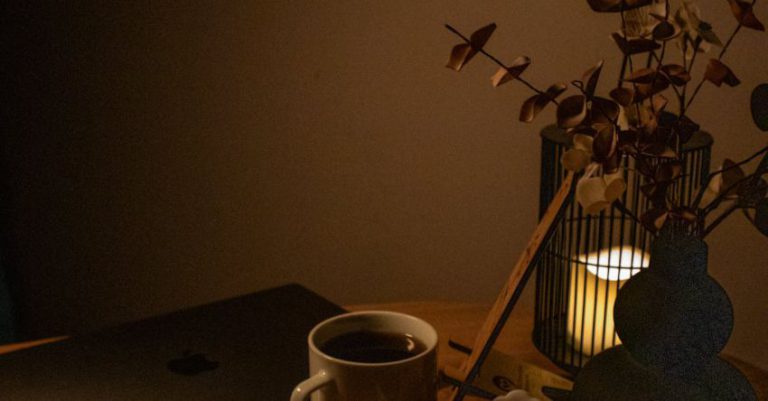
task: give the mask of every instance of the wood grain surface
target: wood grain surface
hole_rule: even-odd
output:
[[[464,344],[473,344],[491,307],[489,305],[451,302],[408,302],[406,303],[374,304],[345,306],[349,310],[355,311],[364,310],[389,310],[409,314],[423,319],[434,326],[440,338],[438,352],[438,365],[440,369],[447,366],[459,367],[467,357],[448,347],[447,342],[449,338]],[[531,339],[533,320],[531,313],[522,309],[513,311],[505,328],[498,340],[495,348],[567,377],[567,373],[561,370],[540,353],[534,346]],[[752,384],[760,401],[768,401],[768,373],[750,364],[732,357],[725,356],[726,359],[742,371]],[[438,401],[450,401],[451,389],[445,386],[439,390]],[[465,400],[481,400],[478,398],[466,397]]]

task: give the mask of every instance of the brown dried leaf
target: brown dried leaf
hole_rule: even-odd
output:
[[[587,153],[591,157],[593,142],[593,136],[589,135],[581,134],[573,134],[573,148],[576,149],[582,150]]]
[[[738,0],[729,0],[732,12],[739,24],[745,27],[761,31],[765,31],[765,27],[755,16],[752,4],[746,1]]]
[[[608,202],[612,202],[616,200],[626,191],[627,187],[625,180],[624,180],[622,172],[616,172],[618,173],[604,175],[604,179],[607,185],[605,191],[605,197]]]
[[[675,132],[680,140],[681,144],[687,143],[696,131],[697,132],[701,127],[692,120],[686,116],[684,116],[675,120],[675,122],[672,127]]]
[[[640,121],[641,126],[645,128],[647,132],[654,132],[658,125],[658,120],[656,114],[652,111],[650,107],[644,105],[639,107],[639,115],[638,117]]]
[[[496,28],[496,24],[492,23],[479,29],[472,34],[470,38],[470,43],[464,43],[454,46],[450,55],[449,60],[445,66],[459,72],[477,53],[486,43]]]
[[[622,10],[626,11],[651,4],[654,0],[588,0],[588,3],[594,12],[621,12]],[[624,3],[623,8],[622,7],[622,2]]]
[[[560,103],[557,110],[557,123],[560,128],[573,128],[579,125],[583,121],[586,116],[587,110],[586,103],[586,99],[584,95],[575,95],[563,99]]]
[[[616,151],[618,143],[618,139],[613,125],[608,125],[599,130],[593,142],[593,155],[595,160],[599,162],[607,161]]]
[[[470,37],[470,43],[473,48],[477,50],[482,49],[492,35],[496,28],[496,24],[494,22],[475,31]]]
[[[722,47],[723,44],[719,38],[713,30],[712,31],[712,26],[708,23],[700,21],[696,28],[697,32],[702,39],[706,42],[716,46]]]
[[[682,86],[691,80],[691,76],[685,69],[683,66],[675,64],[669,64],[661,66],[660,70],[673,85],[678,86]]]
[[[628,107],[634,102],[635,92],[631,88],[617,87],[610,92],[610,97],[622,106]]]
[[[738,189],[739,205],[742,207],[752,208],[758,205],[760,201],[765,198],[768,193],[768,184],[763,178],[756,177],[746,180]]]
[[[542,94],[535,95],[527,99],[522,105],[519,118],[523,122],[532,122],[535,118],[548,103],[557,98],[560,94],[566,90],[567,85],[563,83],[557,83],[552,85]]]
[[[649,39],[634,39],[628,40],[619,33],[613,33],[612,37],[624,55],[631,55],[648,52],[659,49],[661,46],[656,41]]]
[[[737,196],[739,188],[733,186],[745,177],[745,172],[739,167],[734,167],[736,163],[730,159],[725,159],[722,166],[725,171],[722,174],[722,182],[720,190],[723,191],[728,190],[727,195],[729,197]]]
[[[584,89],[587,94],[587,96],[591,98],[594,95],[600,75],[603,65],[603,59],[596,64],[596,65],[592,67],[583,74],[582,80],[586,85]]]
[[[634,71],[625,78],[624,81],[635,83],[644,84],[649,84],[653,82],[657,75],[655,70],[651,68],[643,68]]]
[[[530,58],[524,56],[520,56],[514,60],[512,64],[507,68],[500,68],[491,79],[493,87],[497,87],[518,77],[527,69],[531,62]]]
[[[705,78],[714,84],[719,87],[725,82],[728,86],[734,87],[740,84],[740,80],[735,75],[730,68],[720,61],[716,59],[710,59],[710,60],[705,73]]]
[[[678,37],[682,32],[679,26],[668,21],[665,19],[658,24],[654,27],[652,32],[652,36],[654,40],[659,41],[666,41]],[[656,18],[663,18],[663,17],[652,15]]]
[[[610,206],[610,204],[605,197],[606,184],[602,177],[582,177],[577,183],[575,195],[578,202],[587,214],[593,215],[596,214]]]
[[[675,161],[674,162],[664,163],[657,166],[655,174],[654,181],[658,183],[666,183],[674,181],[682,175],[682,163]]]
[[[665,108],[668,103],[668,100],[665,96],[661,95],[657,95],[652,97],[652,108],[657,114],[662,112]]]
[[[445,66],[456,71],[460,71],[467,62],[472,59],[477,52],[468,44],[465,43],[454,46],[450,55],[449,61]]]
[[[621,109],[617,103],[609,99],[599,97],[595,97],[592,102],[590,115],[593,125],[598,124],[613,124],[613,122],[617,120]]]
[[[657,79],[651,84],[636,84],[637,90],[635,97],[635,102],[640,102],[665,90],[669,87],[669,82],[668,80],[657,75],[661,79]]]
[[[563,167],[567,170],[571,171],[578,172],[582,170],[591,163],[591,159],[590,155],[586,152],[580,149],[569,149],[562,155],[561,159],[561,163]]]

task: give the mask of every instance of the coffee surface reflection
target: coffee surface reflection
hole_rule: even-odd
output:
[[[370,363],[382,363],[398,361],[415,356],[426,350],[426,346],[410,334],[361,330],[340,335],[330,339],[320,346],[322,352],[335,358],[353,362]]]

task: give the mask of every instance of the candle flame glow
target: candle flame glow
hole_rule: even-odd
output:
[[[586,261],[583,256],[579,258],[580,262],[585,263],[588,271],[602,280],[617,281],[624,281],[648,266],[649,258],[646,253],[641,250],[634,250],[630,247],[614,247],[609,252],[603,251],[599,253],[592,253],[587,256]]]

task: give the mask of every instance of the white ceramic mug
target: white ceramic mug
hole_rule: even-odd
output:
[[[438,340],[436,330],[425,321],[409,315],[394,312],[378,311],[365,311],[344,314],[328,319],[315,326],[308,336],[310,378],[296,386],[291,397],[291,401],[305,401],[311,395],[313,401],[435,401],[437,384],[436,350]],[[324,343],[338,336],[358,331],[368,331],[410,334],[427,348],[418,354],[407,358],[390,362],[374,363],[367,363],[342,360],[326,354],[319,349]]]

